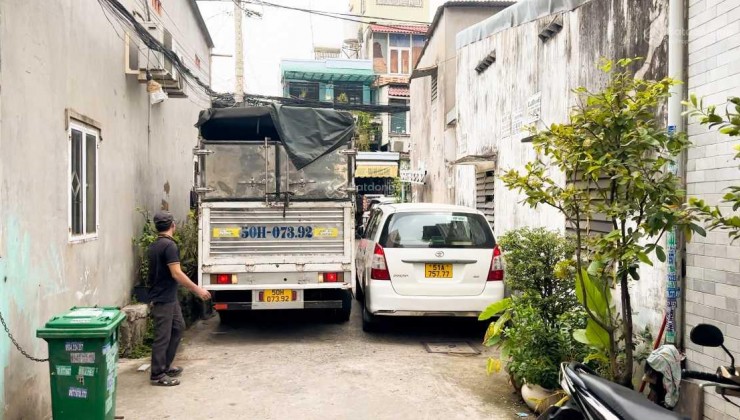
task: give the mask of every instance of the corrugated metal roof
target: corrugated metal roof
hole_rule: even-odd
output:
[[[368,60],[335,59],[315,60],[292,60],[282,60],[280,65],[283,78],[288,79],[315,81],[330,81],[359,82],[367,84],[372,83],[376,77],[372,67],[372,61]]]
[[[370,26],[370,30],[375,33],[382,33],[405,34],[419,34],[421,35],[426,34],[429,26],[427,25],[391,25],[393,26],[372,24]]]
[[[458,33],[456,37],[456,48],[460,49],[468,45],[479,41],[503,30],[521,25],[528,22],[547,16],[562,12],[571,11],[593,0],[521,0],[512,6],[505,9],[501,12],[466,29]]]

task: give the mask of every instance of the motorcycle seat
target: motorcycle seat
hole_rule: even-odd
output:
[[[689,418],[678,414],[657,405],[650,401],[643,395],[635,391],[595,375],[578,370],[574,370],[574,372],[590,393],[616,413],[621,420],[688,420]]]

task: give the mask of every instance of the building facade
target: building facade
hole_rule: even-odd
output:
[[[451,204],[455,202],[455,162],[457,149],[455,94],[457,67],[455,37],[458,32],[491,16],[514,3],[497,1],[449,1],[438,8],[428,32],[428,39],[418,55],[410,84],[411,95],[410,128],[411,170],[427,172],[428,183],[412,187],[414,201],[446,203]]]
[[[302,100],[354,105],[371,104],[371,88],[375,78],[371,62],[367,60],[330,59],[306,60],[282,60],[281,65],[281,73],[284,93],[284,97],[288,97]]]
[[[35,337],[35,331],[52,316],[75,306],[122,306],[129,302],[137,266],[132,240],[140,231],[144,221],[137,208],[151,212],[168,207],[180,221],[187,216],[193,176],[193,151],[197,138],[196,121],[200,110],[211,105],[205,93],[178,83],[178,78],[160,55],[149,51],[111,15],[106,15],[98,2],[33,2],[13,0],[0,2],[1,30],[0,69],[0,246],[0,311],[20,346],[37,357],[47,357],[46,342]],[[123,3],[152,32],[179,54],[184,64],[206,84],[210,79],[210,51],[213,45],[194,0],[161,0]],[[24,359],[0,330],[0,419],[41,419],[50,417],[49,365]],[[170,98],[152,105],[146,83],[146,67],[160,84],[169,86]]]

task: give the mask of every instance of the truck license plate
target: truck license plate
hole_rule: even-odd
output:
[[[425,278],[452,278],[453,269],[452,264],[442,264],[427,263],[425,266]]]
[[[273,303],[284,302],[290,302],[296,300],[296,292],[292,290],[286,289],[279,289],[275,290],[265,290],[260,293],[260,301],[263,302]]]

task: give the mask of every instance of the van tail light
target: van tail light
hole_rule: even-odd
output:
[[[387,263],[383,249],[380,245],[376,244],[375,246],[374,253],[371,264],[371,271],[370,275],[371,279],[378,280],[390,280],[390,274],[388,270]]]
[[[496,245],[493,250],[493,254],[491,264],[488,275],[487,281],[502,281],[504,278],[504,271],[503,258],[501,254],[501,251],[498,245]]]

